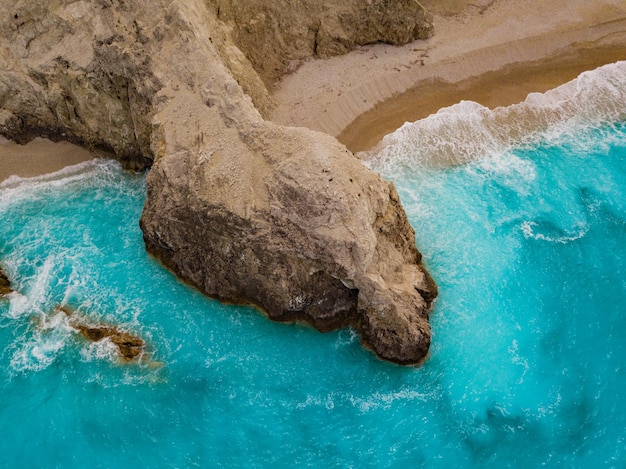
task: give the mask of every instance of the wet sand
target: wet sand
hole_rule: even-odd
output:
[[[442,108],[450,106],[464,100],[471,100],[492,109],[521,102],[532,92],[542,93],[555,88],[574,79],[584,71],[591,70],[603,65],[626,59],[626,46],[614,48],[587,50],[577,54],[551,58],[533,63],[527,63],[511,65],[502,70],[467,79],[453,84],[437,81],[415,87],[377,105],[351,122],[337,137],[343,143],[353,152],[367,151],[377,145],[384,136],[396,130],[406,122],[413,122],[435,113]]]
[[[66,142],[53,142],[47,139],[37,138],[25,145],[19,145],[0,136],[0,183],[14,174],[21,177],[32,177],[57,171],[65,167],[87,161],[96,157],[91,153],[82,147]]]

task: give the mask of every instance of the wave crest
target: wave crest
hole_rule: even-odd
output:
[[[506,153],[514,147],[535,142],[543,138],[549,142],[556,136],[562,137],[580,130],[622,120],[626,117],[626,61],[620,61],[582,74],[576,79],[545,93],[532,93],[521,103],[492,110],[475,102],[465,101],[443,109],[427,118],[411,123],[407,123],[395,132],[386,136],[376,151],[364,155],[364,159],[377,168],[400,164],[414,168],[426,166],[441,167],[463,164],[490,155]]]

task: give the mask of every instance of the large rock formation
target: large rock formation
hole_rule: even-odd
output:
[[[342,0],[301,0],[295,9],[292,0],[275,0],[271,2],[228,0],[205,0],[211,6],[219,19],[223,21],[232,29],[235,42],[245,54],[266,84],[270,86],[280,76],[290,64],[314,55],[324,57],[346,53],[357,46],[381,41],[392,44],[403,44],[419,38],[423,39],[431,36],[433,31],[431,17],[416,0]]]
[[[302,129],[280,127],[260,121],[243,132],[228,128],[216,121],[200,132],[206,142],[199,151],[168,152],[157,161],[148,180],[148,196],[141,222],[147,247],[160,259],[186,280],[207,294],[231,302],[257,304],[273,319],[282,321],[305,320],[323,331],[351,324],[361,331],[364,341],[382,358],[402,363],[416,363],[426,355],[430,340],[427,312],[435,293],[434,285],[420,265],[420,255],[414,245],[414,235],[403,211],[394,188],[366,168],[333,138]],[[241,140],[227,138],[238,133]],[[166,144],[176,146],[176,139]]]
[[[262,115],[270,105],[268,90],[246,54],[234,44],[233,35],[240,43],[244,34],[218,19],[228,15],[228,2],[210,2],[208,7],[200,0],[156,0],[128,3],[120,0],[0,2],[4,14],[0,23],[0,133],[19,141],[41,134],[80,143],[90,148],[112,154],[134,169],[154,164],[148,178],[148,195],[141,222],[147,248],[176,273],[207,294],[231,302],[256,304],[275,320],[305,320],[324,331],[350,324],[362,332],[363,341],[381,358],[401,363],[418,363],[426,354],[431,339],[426,315],[436,293],[434,285],[422,267],[412,231],[393,187],[369,170],[332,137],[304,129],[282,127],[263,120]],[[372,40],[407,41],[429,29],[422,12],[411,20],[407,13],[399,27],[385,16],[386,1],[371,1],[366,8],[346,0],[338,20],[345,33],[332,35],[325,19],[320,20],[314,52],[340,50],[350,46],[342,37],[359,36],[353,43]],[[294,32],[309,20],[310,11],[298,11],[302,21],[293,21]],[[259,5],[252,0],[237,4],[258,16]],[[407,1],[388,9],[395,15],[410,3],[409,14],[417,3]],[[375,29],[369,22],[372,7],[382,16]],[[278,64],[293,57],[281,50],[273,50]],[[283,24],[287,39],[289,27]]]
[[[80,1],[3,1],[0,6],[0,133],[22,144],[36,136],[45,136],[55,140],[66,140],[80,144],[104,156],[114,156],[131,167],[143,168],[151,164],[150,131],[154,95],[162,85],[151,69],[149,50],[141,45],[149,39],[142,35],[142,28],[122,6],[114,6],[105,0],[92,2]],[[149,33],[158,35],[158,28]]]

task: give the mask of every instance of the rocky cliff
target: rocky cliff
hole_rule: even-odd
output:
[[[231,302],[256,304],[274,320],[305,320],[323,331],[351,324],[361,332],[363,340],[381,358],[406,364],[419,362],[426,355],[430,340],[428,311],[437,289],[421,265],[412,230],[393,187],[369,170],[332,137],[300,128],[287,128],[265,121],[262,116],[271,105],[267,85],[289,60],[305,55],[293,44],[270,49],[265,70],[251,41],[258,36],[287,42],[314,27],[313,47],[305,46],[306,54],[337,53],[363,41],[406,41],[429,31],[428,21],[416,2],[374,0],[367,3],[346,1],[328,11],[309,1],[297,9],[279,2],[263,8],[254,1],[240,2],[188,0],[127,2],[122,0],[71,1],[65,0],[0,2],[0,133],[19,142],[40,135],[72,141],[116,158],[135,169],[151,166],[147,198],[141,222],[147,249],[183,278],[207,294]],[[278,4],[288,14],[280,15],[274,10]]]
[[[301,0],[295,8],[292,0],[275,0],[271,2],[229,0],[206,0],[207,5],[212,8],[218,18],[230,28],[234,41],[250,61],[268,87],[292,65],[296,65],[302,60],[312,56],[327,57],[345,53],[360,45],[381,42],[393,44],[403,44],[419,38],[431,37],[433,31],[431,17],[416,0],[342,0]]]

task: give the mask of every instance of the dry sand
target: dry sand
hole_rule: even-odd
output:
[[[25,145],[19,145],[0,136],[0,183],[12,175],[24,177],[30,177],[57,171],[67,166],[77,164],[95,158],[93,154],[81,147],[65,142],[56,143],[42,138],[37,138]]]
[[[626,2],[621,0],[477,0],[473,2],[460,0],[422,0],[422,4],[434,15],[435,34],[431,39],[397,47],[380,44],[361,48],[345,56],[307,62],[293,74],[285,77],[275,90],[274,97],[278,104],[272,116],[273,121],[284,124],[307,127],[336,136],[354,152],[371,148],[386,134],[396,129],[406,121],[414,121],[462,100],[473,100],[492,108],[522,101],[531,92],[542,92],[567,82],[582,72],[604,64],[626,59]]]

